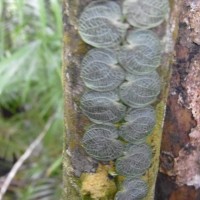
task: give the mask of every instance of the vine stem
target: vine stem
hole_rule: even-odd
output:
[[[11,170],[7,176],[1,188],[0,193],[0,200],[3,200],[3,197],[8,189],[8,188],[12,181],[15,176],[20,168],[23,164],[31,155],[34,150],[41,142],[47,133],[50,128],[52,123],[55,119],[55,114],[51,117],[50,117],[41,133],[40,133],[36,139],[32,142],[24,153],[13,166]]]

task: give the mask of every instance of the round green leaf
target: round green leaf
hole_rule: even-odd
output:
[[[108,47],[114,47],[118,45],[122,40],[126,32],[127,26],[121,22],[122,16],[120,6],[116,3],[112,1],[97,1],[91,3],[85,8],[80,17],[78,30],[80,35],[85,42],[95,47],[107,48]]]
[[[119,86],[123,81],[125,79],[125,75],[124,71],[121,67],[117,65],[117,60],[115,51],[106,49],[92,49],[87,53],[82,62],[81,69],[81,76],[86,86],[91,89],[96,91],[100,91],[103,92],[113,90]]]
[[[157,26],[163,22],[168,12],[169,8],[169,4],[168,0],[125,0],[123,4],[123,13],[126,17],[128,22],[133,26],[140,28],[147,28],[145,29],[151,28]]]
[[[145,144],[142,144],[138,145],[134,145],[130,146],[125,156],[119,158],[116,162],[116,169],[119,174],[124,176],[131,177],[137,177],[145,173],[145,172],[149,167],[151,163],[151,159],[152,155],[151,150],[149,146]]]
[[[155,111],[152,106],[148,106],[143,108],[134,109],[129,112],[125,118],[126,122],[121,128],[120,131],[120,136],[125,140],[128,142],[133,143],[139,143],[144,141],[146,137],[152,130],[156,122],[156,118]]]
[[[83,146],[85,150],[91,157],[101,161],[108,161],[113,160],[117,158],[122,155],[123,149],[123,145],[120,141],[116,139],[118,136],[118,132],[114,126],[102,125],[94,125],[89,128],[89,129],[85,134],[83,137],[82,142]]]
[[[160,65],[161,59],[161,47],[159,39],[152,31],[146,30],[141,30],[137,31],[130,31],[127,37],[127,43],[129,44],[124,45],[119,52],[118,56],[119,58],[119,62],[126,71],[133,74],[138,75],[148,74],[149,73],[153,71]]]
[[[122,187],[124,189],[116,193],[115,200],[138,200],[142,199],[146,196],[147,192],[147,184],[142,180],[138,179],[135,179],[131,180],[125,180]]]
[[[96,123],[113,123],[117,122],[123,118],[125,114],[126,108],[126,106],[125,106],[119,102],[119,98],[116,92],[112,91],[108,92],[103,92],[89,91],[84,94],[81,99],[81,108],[84,114],[92,121]]]
[[[154,102],[159,94],[160,93],[161,85],[159,76],[157,72],[154,72],[147,74],[139,76],[140,75],[129,75],[127,78],[127,82],[123,83],[120,87],[120,92],[119,90],[120,97],[123,102],[131,107],[135,108],[144,107]]]

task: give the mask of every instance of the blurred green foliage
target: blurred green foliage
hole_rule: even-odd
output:
[[[49,200],[54,199],[59,199],[59,192],[61,180],[61,160],[62,144],[63,122],[63,102],[61,78],[62,17],[61,6],[61,0],[1,0],[0,3],[0,158],[10,161],[19,157],[43,129],[49,118],[54,115],[56,116],[43,142],[26,163],[16,177],[17,186],[13,191],[14,198],[22,200],[37,199],[40,195]],[[15,199],[10,196],[6,199]]]

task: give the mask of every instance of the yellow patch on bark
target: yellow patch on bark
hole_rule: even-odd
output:
[[[86,173],[82,174],[81,178],[82,180],[81,193],[84,200],[113,200],[114,198],[114,196],[117,190],[114,180],[110,179],[109,176],[109,171],[113,171],[113,166],[112,164],[108,165],[103,165],[99,164],[98,168],[96,172],[97,173]]]

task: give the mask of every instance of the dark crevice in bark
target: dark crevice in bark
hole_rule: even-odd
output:
[[[197,71],[191,71],[194,64],[194,60],[198,63],[198,56],[200,52],[200,47],[196,42],[198,38],[194,38],[195,25],[192,22],[200,20],[197,15],[194,18],[195,12],[199,11],[194,6],[192,10],[191,5],[195,6],[199,6],[198,0],[184,0],[179,19],[179,28],[178,39],[175,48],[176,54],[175,63],[172,67],[172,76],[170,86],[170,91],[167,103],[167,107],[162,140],[160,159],[160,172],[158,176],[156,187],[156,195],[155,200],[200,200],[200,189],[196,189],[192,186],[180,185],[176,184],[177,179],[174,167],[174,162],[180,155],[180,151],[185,153],[183,155],[191,155],[198,150],[199,147],[190,143],[190,133],[198,124],[193,114],[189,99],[192,99],[188,95],[188,89],[192,83],[187,82],[188,74],[197,73]],[[195,26],[199,26],[198,22]]]

